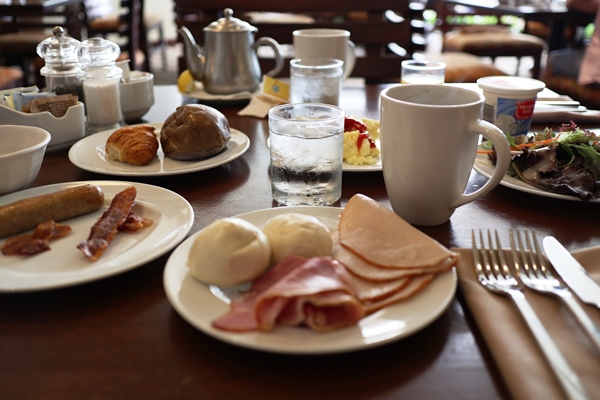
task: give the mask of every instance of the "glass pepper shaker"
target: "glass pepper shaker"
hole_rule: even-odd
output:
[[[70,94],[77,95],[81,100],[81,82],[79,76],[80,71],[78,53],[81,42],[73,38],[64,36],[64,28],[57,26],[52,29],[53,37],[50,37],[39,43],[36,49],[38,55],[44,59],[45,65],[40,72],[45,78],[47,91],[58,95],[65,94]]]
[[[123,117],[120,102],[119,82],[122,76],[122,69],[116,66],[116,60],[120,53],[120,48],[116,43],[99,37],[93,37],[82,42],[79,51],[79,59],[81,67],[80,77],[82,82],[83,94],[87,117],[86,128],[87,135],[109,129],[115,129],[123,125]]]

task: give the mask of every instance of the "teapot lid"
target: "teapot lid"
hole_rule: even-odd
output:
[[[253,32],[258,29],[249,23],[233,17],[233,11],[230,7],[223,10],[224,17],[217,20],[218,21],[213,22],[203,29],[204,31],[211,32]]]

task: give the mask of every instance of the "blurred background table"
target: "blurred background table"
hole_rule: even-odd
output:
[[[28,293],[0,295],[0,389],[2,399],[125,399],[140,398],[163,399],[299,399],[316,398],[339,399],[506,399],[510,398],[460,292],[445,313],[428,327],[402,340],[378,348],[337,355],[303,356],[264,353],[225,344],[198,331],[177,314],[165,296],[162,280],[163,269],[168,258],[167,254],[134,270],[103,280],[65,289]],[[34,186],[85,180],[113,180],[138,181],[163,187],[179,193],[190,202],[196,214],[191,235],[216,219],[272,207],[269,173],[268,128],[266,119],[237,116],[240,105],[226,106],[217,106],[227,117],[232,127],[248,135],[252,141],[248,152],[230,163],[210,170],[176,176],[143,178],[106,176],[84,171],[70,163],[67,150],[47,155]],[[509,228],[524,227],[555,236],[572,250],[600,244],[600,234],[597,229],[598,205],[552,199],[524,193],[500,186],[481,199],[458,209],[450,221],[440,226],[419,228],[446,246],[470,247],[471,229],[497,228],[506,244]],[[343,207],[354,193],[363,193],[390,207],[381,172],[345,172],[343,176],[343,195],[338,205]],[[379,94],[383,85],[344,87],[341,106],[347,113],[363,117],[379,118]],[[181,102],[190,101],[179,94],[175,86],[157,86],[154,106],[144,119],[149,122],[162,122]],[[486,181],[473,171],[467,189],[474,190]]]
[[[526,21],[537,21],[546,24],[549,28],[549,33],[546,39],[549,50],[554,50],[566,47],[565,31],[570,21],[575,22],[582,25],[593,22],[594,15],[590,15],[570,10],[566,6],[566,1],[522,0],[438,0],[449,5],[459,5],[471,8],[483,14],[500,15],[512,15],[522,18]]]

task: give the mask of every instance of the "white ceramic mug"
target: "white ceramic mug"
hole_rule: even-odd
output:
[[[383,174],[387,192],[394,212],[411,224],[429,226],[442,224],[448,221],[456,208],[476,199],[492,190],[503,178],[511,160],[509,145],[505,135],[501,130],[490,123],[482,120],[482,112],[485,99],[482,94],[471,90],[447,85],[436,85],[414,84],[392,86],[382,91],[380,107],[381,154]],[[476,155],[480,134],[493,143],[497,153],[496,168],[490,180],[475,192],[468,194],[464,193]]]
[[[350,39],[350,31],[339,29],[316,29],[304,29],[293,31],[293,41],[295,58],[332,58],[344,61],[344,77],[350,76],[355,64],[356,59],[354,43]]]

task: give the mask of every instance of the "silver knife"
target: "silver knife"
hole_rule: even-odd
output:
[[[552,236],[548,236],[543,239],[543,248],[548,258],[560,276],[580,299],[584,302],[600,308],[600,286],[588,275],[586,271],[581,265],[570,253],[566,248]]]

